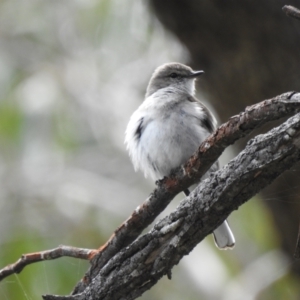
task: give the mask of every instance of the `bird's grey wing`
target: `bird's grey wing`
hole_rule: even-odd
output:
[[[201,126],[205,128],[209,133],[212,133],[216,128],[216,121],[214,117],[207,107],[196,98],[192,96],[190,96],[186,99],[189,101],[196,104],[196,105],[200,107],[200,108],[203,112],[199,118],[200,122],[201,122]]]
[[[199,119],[201,127],[205,128],[209,133],[210,135],[216,128],[217,123],[215,118],[208,108],[201,102],[196,98],[192,96],[189,96],[187,100],[191,102],[196,104],[200,109],[202,113],[198,114],[197,118]],[[207,178],[205,177],[209,175],[209,173],[217,171],[219,168],[219,161],[217,160],[211,167],[207,173],[202,177],[202,179]]]
[[[235,239],[233,234],[226,220],[213,232],[215,242],[217,247],[223,250],[230,249],[234,247],[235,243]],[[198,100],[194,97],[189,96],[188,101],[195,103],[199,106],[203,113],[199,115],[198,119],[200,120],[201,126],[205,128],[211,134],[216,128],[216,121],[214,117],[205,105],[204,105]],[[212,172],[216,172],[219,168],[219,161],[216,161],[201,179],[202,180],[206,178]]]

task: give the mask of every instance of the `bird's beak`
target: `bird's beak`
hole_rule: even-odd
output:
[[[193,71],[193,73],[188,77],[195,78],[196,78],[204,73],[204,71],[202,70],[198,71]]]

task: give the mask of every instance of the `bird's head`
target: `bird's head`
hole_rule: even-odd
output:
[[[195,86],[194,82],[197,77],[204,73],[204,71],[194,71],[189,67],[183,64],[177,63],[167,63],[157,68],[154,72],[150,80],[147,90],[146,95],[147,97],[154,93],[160,89],[168,87],[173,87],[184,91],[192,95],[194,94]]]

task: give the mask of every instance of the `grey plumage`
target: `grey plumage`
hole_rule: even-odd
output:
[[[214,131],[216,127],[216,120],[212,114],[199,100],[194,97],[195,87],[194,80],[204,72],[202,71],[193,71],[190,67],[177,63],[171,63],[163,65],[156,69],[151,78],[147,89],[146,96],[144,101],[131,117],[126,130],[125,137],[125,142],[134,166],[135,170],[142,170],[146,177],[150,176],[155,180],[160,179],[170,174],[173,170],[186,162],[208,135]],[[232,248],[235,242],[226,220],[214,233],[216,243],[219,248],[223,249]],[[211,168],[215,171],[218,167],[218,162]]]

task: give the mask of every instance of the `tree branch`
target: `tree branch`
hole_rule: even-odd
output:
[[[297,114],[278,127],[273,129],[264,135],[260,135],[249,141],[246,147],[239,155],[218,171],[212,174],[197,187],[188,197],[183,200],[175,211],[157,223],[150,232],[137,239],[128,247],[122,249],[104,265],[85,290],[79,294],[65,297],[57,296],[43,296],[44,300],[56,299],[73,300],[83,299],[87,300],[104,299],[135,299],[152,286],[164,275],[170,275],[171,269],[201,241],[226,219],[230,213],[235,210],[273,180],[300,160],[300,114]],[[291,97],[291,102],[300,101],[300,93]],[[260,109],[270,102],[262,102],[256,106]],[[220,128],[212,138],[218,136]],[[285,103],[289,106],[289,100]],[[206,148],[205,144],[200,147]]]
[[[300,93],[289,92],[284,94],[248,107],[241,113],[229,119],[229,121],[220,126],[214,133],[205,140],[194,155],[189,160],[185,165],[175,170],[171,176],[157,182],[157,187],[144,203],[138,207],[126,221],[118,227],[106,244],[101,247],[98,254],[94,257],[91,263],[92,265],[81,282],[74,288],[73,295],[83,291],[111,258],[122,249],[127,246],[136,239],[147,226],[151,224],[154,220],[166,207],[175,196],[180,192],[198,181],[207,171],[223,152],[225,148],[232,144],[239,139],[244,137],[257,128],[268,122],[292,115],[300,111]]]
[[[12,274],[20,273],[27,265],[38,262],[47,260],[51,260],[66,256],[71,257],[88,260],[93,254],[93,252],[97,250],[79,248],[67,246],[61,245],[54,249],[31,253],[26,254],[22,255],[20,259],[14,263],[9,265],[4,268],[0,270],[0,281]]]
[[[176,211],[154,226],[153,230],[147,234],[137,239],[140,234],[168,204],[179,192],[198,181],[218,158],[226,147],[267,122],[293,115],[300,111],[300,93],[290,92],[246,108],[246,110],[219,127],[216,132],[206,139],[199,149],[184,166],[175,170],[171,176],[158,182],[158,186],[143,204],[135,210],[131,216],[119,227],[105,245],[96,251],[88,250],[87,258],[92,258],[90,268],[81,282],[76,286],[72,296],[67,297],[46,295],[43,299],[135,299],[154,284],[165,274],[169,274],[172,267],[198,243],[207,235],[213,231],[235,209],[299,160],[299,131],[300,123],[298,115],[290,119],[284,124],[265,135],[261,135],[252,140],[247,146],[244,151],[226,166],[201,183],[196,192],[191,193]]]
[[[286,5],[282,8],[283,10],[286,14],[287,16],[300,20],[300,10],[295,7]]]

